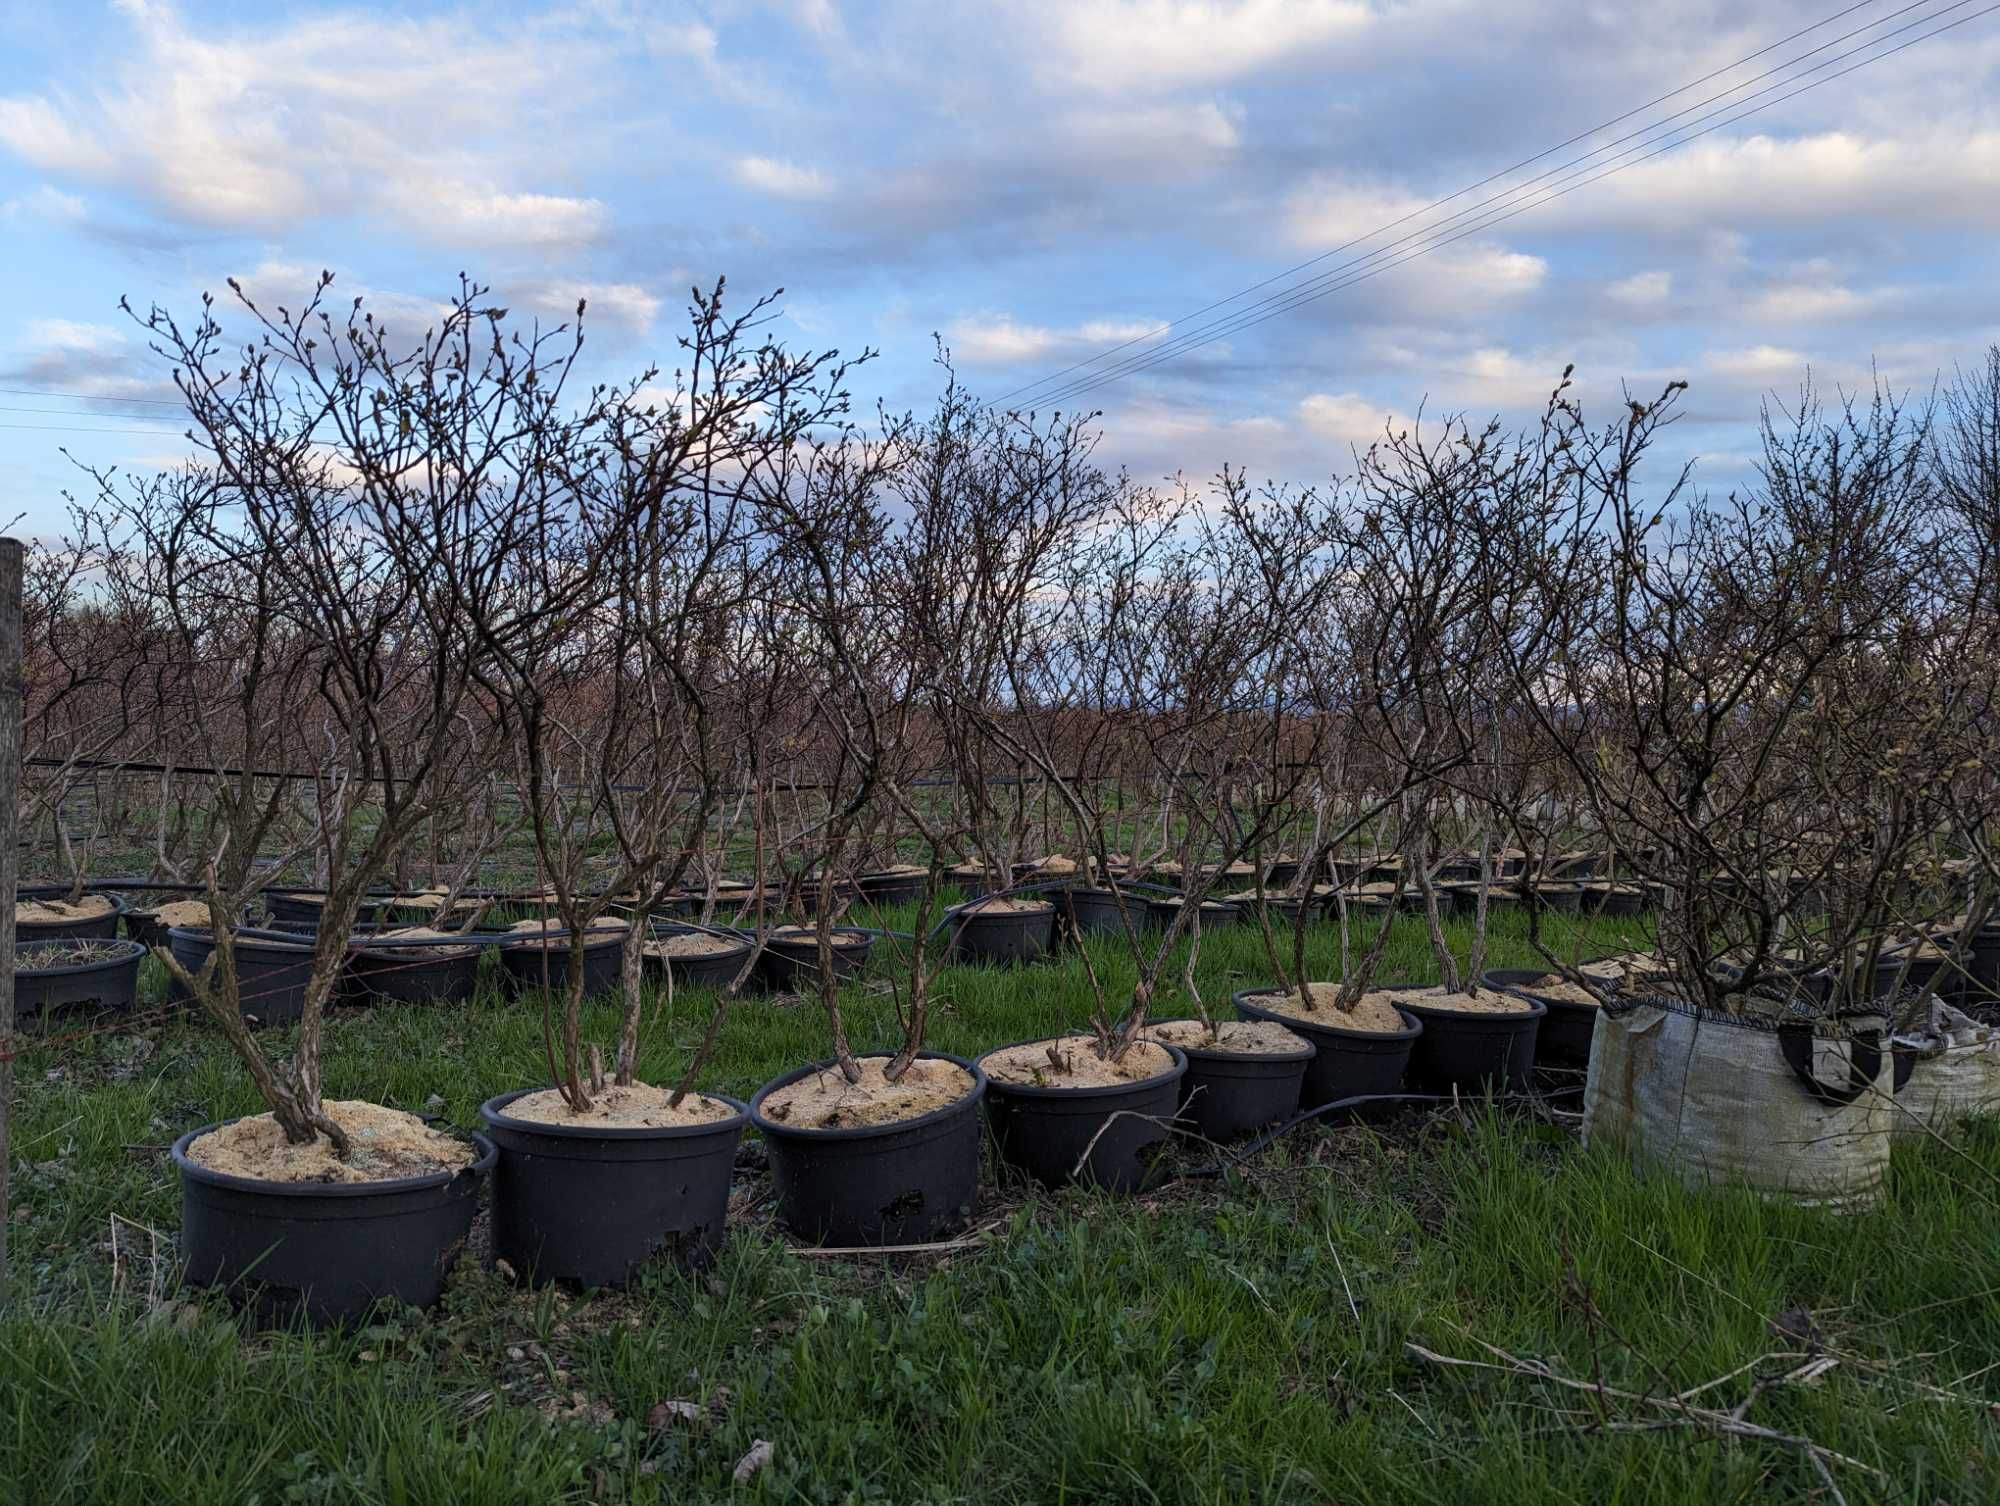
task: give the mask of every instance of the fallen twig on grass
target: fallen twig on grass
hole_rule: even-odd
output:
[[[798,1246],[793,1252],[799,1255],[816,1258],[847,1257],[869,1255],[902,1255],[947,1253],[971,1247],[984,1242],[1005,1220],[995,1220],[948,1240],[905,1244],[832,1247]]]
[[[1837,1462],[1879,1478],[1887,1478],[1877,1468],[1804,1437],[1751,1423],[1740,1416],[1741,1407],[1727,1411],[1693,1405],[1684,1398],[1708,1387],[1673,1396],[1644,1395],[1596,1381],[1564,1375],[1542,1361],[1523,1359],[1485,1341],[1473,1339],[1499,1362],[1445,1355],[1406,1339],[1404,1349],[1408,1357],[1439,1367],[1480,1369],[1528,1377],[1594,1396],[1661,1410],[1670,1415],[1649,1419],[1608,1419],[1575,1430],[1625,1432],[1687,1428],[1777,1445],[1804,1453],[1823,1476],[1828,1463]],[[1815,1358],[1799,1369],[1810,1370],[1818,1363]]]

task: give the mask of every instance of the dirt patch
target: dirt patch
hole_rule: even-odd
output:
[[[463,1168],[475,1160],[474,1146],[434,1129],[414,1115],[365,1101],[324,1101],[324,1112],[347,1133],[351,1143],[350,1157],[342,1162],[324,1137],[304,1146],[290,1145],[274,1118],[267,1113],[242,1119],[191,1142],[187,1154],[196,1164],[223,1174],[263,1181],[287,1183],[352,1183],[389,1180]]]
[[[1303,1038],[1276,1022],[1259,1020],[1231,1020],[1219,1022],[1215,1035],[1198,1019],[1181,1019],[1161,1022],[1147,1027],[1144,1033],[1147,1039],[1180,1047],[1222,1051],[1244,1055],[1281,1055],[1301,1050],[1307,1043]]]
[[[686,932],[650,939],[644,945],[644,954],[654,957],[695,957],[721,955],[737,951],[746,944],[741,940],[696,932]]]
[[[75,904],[65,900],[49,898],[18,901],[16,907],[17,924],[49,924],[99,919],[115,910],[113,899],[103,895],[86,894]]]
[[[1058,875],[1072,875],[1078,871],[1079,865],[1075,860],[1058,854],[1049,854],[1034,862],[1029,870],[1030,876],[1037,875],[1053,876]]]
[[[509,1117],[541,1124],[611,1128],[662,1128],[714,1123],[728,1118],[736,1112],[724,1101],[690,1092],[677,1107],[671,1104],[672,1089],[636,1083],[626,1086],[611,1086],[594,1095],[591,1109],[579,1114],[571,1109],[558,1088],[544,1089],[515,1100],[502,1111]]]
[[[974,1090],[974,1078],[952,1062],[921,1058],[914,1060],[900,1080],[891,1084],[884,1075],[892,1057],[870,1057],[860,1059],[861,1081],[850,1084],[836,1066],[812,1073],[768,1095],[759,1107],[766,1117],[790,1127],[806,1129],[839,1129],[888,1124],[913,1119],[958,1102]]]
[[[1504,1014],[1531,1012],[1535,1005],[1516,995],[1483,988],[1477,993],[1450,993],[1440,987],[1402,993],[1394,996],[1404,1003],[1461,1013]]]
[[[973,901],[963,907],[961,913],[972,914],[991,914],[1046,913],[1054,908],[1052,904],[1039,900],[990,897]]]
[[[929,870],[923,865],[903,863],[873,870],[863,877],[884,877],[888,876],[905,877],[927,874]]]
[[[1313,982],[1307,985],[1310,1007],[1295,989],[1266,991],[1249,995],[1250,1002],[1266,1010],[1311,1023],[1370,1033],[1396,1034],[1409,1027],[1395,1008],[1396,994],[1377,990],[1365,991],[1350,1010],[1341,1010],[1335,1002],[1341,986],[1333,982]]]
[[[1090,1037],[1063,1037],[1000,1049],[980,1058],[980,1064],[991,1079],[1010,1084],[1076,1089],[1116,1086],[1152,1079],[1172,1069],[1172,1058],[1162,1045],[1142,1040],[1135,1042],[1117,1062],[1098,1057]]]

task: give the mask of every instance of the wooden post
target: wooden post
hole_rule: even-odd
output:
[[[11,1119],[14,1077],[16,896],[18,876],[18,791],[22,735],[22,592],[23,548],[18,540],[0,537],[0,1303],[7,1302]]]

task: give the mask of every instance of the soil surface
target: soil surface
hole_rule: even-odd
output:
[[[547,1088],[514,1100],[502,1111],[509,1117],[542,1124],[610,1128],[662,1128],[714,1123],[728,1118],[736,1112],[726,1102],[690,1092],[678,1106],[671,1105],[672,1089],[637,1083],[626,1086],[611,1086],[594,1094],[591,1109],[579,1114],[570,1108],[559,1089]]]
[[[1503,1014],[1531,1012],[1534,1006],[1531,1002],[1515,995],[1484,988],[1476,993],[1450,993],[1439,987],[1403,992],[1393,996],[1405,1003],[1464,1013]]]
[[[788,925],[775,928],[770,934],[771,939],[793,944],[803,941],[816,941],[818,933],[815,927],[800,925]],[[835,929],[830,936],[830,942],[835,948],[867,944],[872,938],[868,936]]]
[[[650,939],[644,945],[644,954],[656,957],[692,957],[721,955],[735,951],[745,945],[744,941],[698,932],[688,932]]]
[[[1560,975],[1549,974],[1521,986],[1528,992],[1542,999],[1584,1006],[1598,1006],[1602,1001],[1586,987],[1563,979]]]
[[[169,927],[208,927],[211,920],[209,906],[205,901],[189,899],[166,902],[156,907],[150,912],[159,924]]]
[[[360,939],[364,950],[370,941],[378,940],[448,943],[461,940],[455,934],[423,926],[410,926],[393,929]],[[421,948],[399,947],[392,950],[407,956],[411,960],[463,956],[476,950],[475,946],[468,944],[430,946]]]
[[[1245,1055],[1282,1055],[1300,1050],[1308,1044],[1304,1039],[1280,1024],[1270,1021],[1227,1020],[1219,1022],[1217,1033],[1214,1037],[1199,1019],[1161,1021],[1147,1027],[1144,1033],[1147,1039],[1184,1048],[1194,1048]]]
[[[1079,865],[1075,860],[1058,854],[1050,854],[1034,862],[1030,871],[1032,874],[1051,875],[1064,875],[1077,873]]]
[[[322,1109],[351,1139],[351,1155],[343,1162],[324,1137],[302,1146],[289,1144],[275,1119],[267,1113],[242,1119],[192,1141],[186,1153],[193,1162],[219,1173],[263,1181],[287,1183],[350,1183],[388,1180],[464,1168],[476,1159],[473,1145],[436,1130],[415,1115],[363,1101],[326,1101]]]
[[[791,1127],[806,1129],[841,1129],[889,1124],[920,1117],[959,1101],[972,1092],[976,1083],[971,1074],[951,1062],[920,1058],[913,1061],[901,1079],[891,1084],[884,1075],[891,1057],[871,1057],[860,1059],[861,1082],[849,1083],[836,1066],[812,1073],[768,1095],[759,1107],[766,1117]]]
[[[1098,1057],[1090,1037],[1063,1037],[999,1049],[979,1059],[982,1067],[993,1080],[1018,1085],[1079,1089],[1122,1085],[1152,1079],[1172,1069],[1172,1058],[1162,1045],[1144,1040],[1135,1042],[1117,1062]],[[1061,1065],[1051,1060],[1050,1047],[1055,1048]]]
[[[1312,1005],[1308,1008],[1296,989],[1264,991],[1250,995],[1250,1001],[1261,1008],[1311,1023],[1370,1033],[1397,1034],[1409,1027],[1395,1007],[1396,994],[1377,990],[1364,992],[1350,1010],[1341,1010],[1335,1003],[1341,985],[1333,982],[1314,982],[1307,985]]]
[[[1020,913],[1046,913],[1054,908],[1051,903],[1039,900],[990,897],[973,901],[964,906],[961,913],[1009,914]]]
[[[16,907],[17,923],[45,924],[101,918],[115,908],[113,900],[105,895],[85,894],[75,905],[63,899],[37,899],[18,901]]]
[[[546,949],[567,949],[573,940],[559,918],[529,918],[515,923],[508,928],[511,933],[539,939],[545,932],[554,931],[562,934],[537,940],[530,940],[527,944],[540,946]],[[590,923],[587,929],[590,934],[586,944],[594,945],[623,933],[628,929],[628,921],[611,917],[600,917]]]
[[[95,939],[55,943],[40,943],[34,953],[22,952],[17,959],[17,968],[24,972],[73,967],[108,961],[122,956],[120,943],[108,940]]]

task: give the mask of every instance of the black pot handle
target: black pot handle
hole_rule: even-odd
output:
[[[1777,1032],[1781,1051],[1795,1075],[1811,1096],[1820,1102],[1835,1107],[1846,1107],[1874,1085],[1881,1062],[1880,1031],[1855,1032],[1849,1037],[1848,1082],[1844,1087],[1829,1086],[1814,1073],[1814,1038],[1811,1023],[1800,1022],[1781,1025]]]

